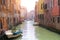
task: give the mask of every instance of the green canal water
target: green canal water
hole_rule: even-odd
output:
[[[35,32],[37,39],[38,40],[60,40],[60,35],[56,33],[50,31],[44,28],[38,26],[34,26],[35,28]],[[26,23],[22,23],[24,24],[18,25],[16,29],[21,29],[19,28],[23,29],[25,24]],[[15,40],[21,40],[22,37],[17,37],[19,38],[12,39]]]
[[[36,28],[35,27],[36,31],[36,35],[38,39],[39,40],[60,40],[60,35],[56,33],[50,31],[41,27],[35,26]]]

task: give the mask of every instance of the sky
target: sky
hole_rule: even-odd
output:
[[[25,6],[27,8],[28,12],[32,10],[34,10],[35,4],[36,1],[39,1],[37,0],[21,0],[21,6]]]

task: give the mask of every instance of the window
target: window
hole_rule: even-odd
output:
[[[42,19],[44,19],[44,15],[42,13]]]
[[[7,11],[9,9],[11,2],[11,0],[8,0],[8,1],[6,5]]]
[[[53,16],[53,24],[55,22],[55,18]]]
[[[60,0],[58,0],[58,4],[60,7]]]
[[[51,8],[53,8],[54,4],[54,0],[51,0]]]
[[[2,0],[1,0],[1,4],[2,4]]]
[[[41,3],[41,9],[43,9],[42,5],[43,6]]]
[[[60,23],[60,17],[58,17],[57,20],[58,23]]]
[[[0,29],[2,29],[2,22],[0,22]]]
[[[5,0],[2,0],[2,4],[5,5]]]
[[[44,4],[44,9],[47,9],[47,4]]]
[[[39,17],[39,19],[43,20],[44,19],[44,15],[42,14],[40,14]]]

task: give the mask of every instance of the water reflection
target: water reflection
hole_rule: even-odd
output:
[[[33,25],[33,21],[25,21],[26,24],[23,31],[23,35],[22,40],[36,40],[35,31],[35,29]]]

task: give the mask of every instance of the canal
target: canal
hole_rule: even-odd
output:
[[[39,26],[34,26],[33,24],[35,23],[32,21],[26,21],[16,27],[16,29],[20,29],[24,32],[23,33],[22,35],[24,35],[13,39],[7,39],[10,40],[60,40],[60,35],[51,31],[48,30]]]

